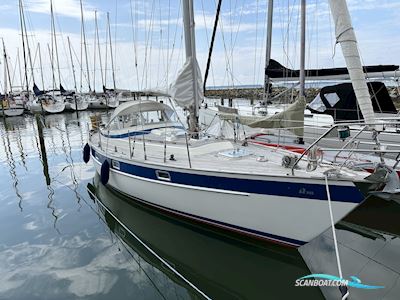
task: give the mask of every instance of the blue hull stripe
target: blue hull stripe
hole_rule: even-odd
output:
[[[166,128],[164,127],[157,127],[159,128],[154,128],[146,129],[138,131],[133,131],[128,133],[109,135],[102,133],[103,136],[110,138],[126,138],[130,136],[134,136],[141,135],[149,134],[152,130]],[[185,129],[181,126],[172,126],[170,127],[167,128],[172,128]]]
[[[285,182],[238,178],[225,177],[186,173],[182,172],[164,170],[170,174],[171,183],[207,188],[240,192],[247,193],[302,198],[326,201],[327,199],[325,184],[298,183],[294,182]],[[356,186],[348,186],[330,185],[331,200],[339,202],[360,203],[365,199]],[[144,167],[119,161],[120,168],[119,171],[125,173],[136,176],[159,181],[165,183],[157,178],[156,171],[161,169],[156,169],[149,167]],[[92,153],[93,157],[97,157],[102,164],[106,157],[97,152],[92,148]]]

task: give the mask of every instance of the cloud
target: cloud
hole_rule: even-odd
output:
[[[53,9],[55,14],[58,15],[74,18],[81,19],[81,13],[80,4],[79,0],[57,0],[53,2]],[[27,11],[31,12],[38,13],[50,14],[50,0],[30,0],[25,3]],[[91,6],[83,3],[83,8],[84,12],[83,12],[85,20],[90,20],[94,19],[94,8]]]

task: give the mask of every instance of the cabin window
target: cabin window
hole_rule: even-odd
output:
[[[160,170],[156,170],[156,175],[159,180],[167,181],[171,181],[171,180],[169,172]]]
[[[119,161],[112,160],[112,168],[115,169],[120,170],[120,165]]]
[[[328,94],[324,94],[324,95],[326,99],[329,103],[331,107],[333,107],[338,103],[340,99],[338,95],[335,93],[326,93]]]
[[[156,111],[151,111],[143,112],[142,114],[144,121],[145,125],[146,124],[158,123],[168,121],[168,117],[166,115],[164,111],[158,110]]]

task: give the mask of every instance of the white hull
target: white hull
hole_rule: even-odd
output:
[[[68,102],[65,103],[65,110],[72,111],[77,111],[75,110],[82,111],[83,111],[87,109],[89,105],[88,102],[84,101],[79,101],[75,104],[73,101],[72,103]]]
[[[98,98],[94,99],[92,98],[88,103],[88,108],[91,109],[113,109],[119,106],[119,104],[120,104],[118,99],[114,99],[112,98],[108,100],[107,102],[105,98]]]
[[[135,198],[142,199],[149,204],[176,214],[227,229],[292,246],[299,246],[309,241],[327,229],[330,225],[328,206],[327,201],[303,198],[238,192],[222,189],[217,189],[172,183],[138,176],[111,169],[108,184],[123,193]],[[335,223],[341,219],[360,203],[333,201]],[[290,178],[290,181],[301,185],[314,184],[325,186],[323,180]],[[289,178],[261,176],[256,179],[266,181],[285,181]],[[330,183],[339,186],[354,187],[353,183],[348,181]],[[100,161],[92,156],[97,171],[100,175],[101,165]],[[239,178],[238,174],[218,174],[224,177]],[[205,175],[211,172],[190,171],[199,175]],[[253,178],[256,176],[247,176],[247,179]],[[139,166],[146,167],[146,163]],[[190,173],[189,169],[183,172]],[[214,176],[218,173],[210,173]]]
[[[52,104],[43,104],[43,112],[46,113],[52,114],[56,113],[60,113],[64,111],[65,107],[65,103],[56,103]],[[41,103],[34,102],[36,103],[32,103],[29,105],[29,109],[32,114],[41,113],[42,113],[42,106],[39,104]]]
[[[23,115],[24,111],[24,108],[7,108],[9,109],[4,109],[4,111],[3,111],[5,116],[8,117],[20,116]]]
[[[55,113],[60,113],[64,111],[65,107],[65,103],[57,102],[53,104],[45,104],[44,103],[43,108],[46,113],[54,114]]]

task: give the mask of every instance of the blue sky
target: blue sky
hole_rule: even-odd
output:
[[[101,76],[98,53],[96,48],[96,64],[94,68],[94,10],[98,10],[98,19],[103,71],[106,58],[106,12],[110,13],[117,88],[146,89],[153,88],[164,89],[172,82],[184,60],[184,52],[182,40],[181,0],[111,0],[107,1],[84,0],[84,14],[89,55],[90,81],[93,88],[94,69],[96,78],[96,89],[101,90]],[[255,0],[223,0],[221,22],[218,30],[208,85],[228,85],[261,84],[263,78],[267,1]],[[392,0],[347,0],[358,40],[363,62],[367,64],[400,64],[400,40],[398,11],[400,11],[400,1]],[[327,0],[307,0],[307,35],[306,66],[316,68],[339,66],[345,66],[339,45],[334,50],[334,27],[331,19]],[[81,47],[80,34],[81,29],[79,0],[53,0],[56,17],[56,24],[62,84],[67,88],[73,89],[73,77],[67,42],[67,35],[71,39],[73,51],[73,62],[75,66],[79,89],[80,83],[80,51]],[[283,64],[293,68],[298,68],[299,56],[299,0],[275,0],[272,57]],[[50,41],[50,7],[49,0],[25,0],[24,4],[32,55],[36,52],[37,42],[41,44],[44,75],[44,87],[49,88],[52,84],[51,67],[47,45]],[[1,0],[0,5],[0,35],[4,39],[13,69],[17,69],[17,48],[22,48],[19,28],[18,1],[9,1]],[[216,0],[195,0],[196,37],[198,60],[204,75],[210,35],[215,15]],[[111,87],[111,70],[109,49],[108,47],[106,84]],[[35,81],[42,87],[37,56],[34,64],[35,72]],[[14,85],[20,85],[19,72],[14,72]],[[87,89],[87,77],[85,74],[82,82],[83,90]],[[85,60],[82,65],[86,69]]]

